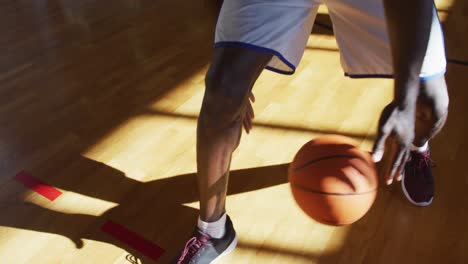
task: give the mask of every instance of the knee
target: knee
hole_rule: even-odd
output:
[[[236,122],[240,122],[250,90],[250,83],[246,81],[247,78],[240,76],[234,71],[227,69],[211,67],[205,77],[205,92],[203,100],[201,115],[204,115],[204,121],[217,126],[226,126]]]

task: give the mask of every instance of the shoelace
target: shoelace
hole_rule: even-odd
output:
[[[418,167],[420,168],[427,167],[434,167],[435,165],[434,161],[430,158],[429,152],[425,152],[423,153],[419,153],[422,157],[419,161]]]
[[[428,151],[421,153],[413,153],[411,159],[415,159],[415,161],[412,166],[414,171],[414,174],[416,174],[416,170],[424,170],[427,168],[431,168],[435,166],[435,162],[430,158],[430,155]],[[428,181],[432,181],[427,173],[423,173],[423,177]],[[414,156],[417,155],[417,157]]]
[[[198,231],[198,236],[195,236],[188,240],[181,255],[181,256],[178,261],[178,264],[182,264],[185,259],[187,256],[192,257],[193,257],[198,250],[211,238],[206,234],[200,231]]]
[[[429,152],[425,152],[420,154],[424,157],[420,160],[419,161],[419,165],[420,167],[426,165],[426,167],[434,167],[435,164],[433,160],[429,156]]]

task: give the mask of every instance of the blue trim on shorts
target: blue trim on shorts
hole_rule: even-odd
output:
[[[285,71],[274,67],[268,66],[264,67],[267,69],[274,72],[287,75],[291,75],[295,73],[296,67],[290,62],[279,52],[275,50],[243,42],[233,41],[222,41],[214,43],[214,47],[240,47],[249,49],[262,52],[267,52],[265,53],[271,54],[277,57],[285,64],[293,70],[287,71]]]
[[[445,75],[446,71],[445,68],[443,71],[438,73],[427,76],[421,77],[420,78],[421,81],[427,81],[435,79],[444,75]]]

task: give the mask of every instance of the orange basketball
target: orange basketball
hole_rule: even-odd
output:
[[[312,140],[305,144],[297,153],[289,168],[289,180],[293,195],[297,203],[303,211],[318,222],[331,225],[345,225],[353,223],[365,215],[372,205],[377,195],[378,180],[375,166],[370,154],[359,149],[352,139],[336,135],[329,135]]]

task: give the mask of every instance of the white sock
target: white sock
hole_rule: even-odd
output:
[[[421,153],[427,151],[428,147],[428,143],[426,140],[426,142],[423,146],[419,147],[418,147],[414,145],[411,146],[411,151],[416,151]]]
[[[223,237],[225,233],[226,213],[224,213],[219,219],[214,222],[205,222],[200,219],[200,216],[198,219],[198,223],[197,225],[200,230],[205,233],[209,235],[213,238],[219,239],[219,238]]]

